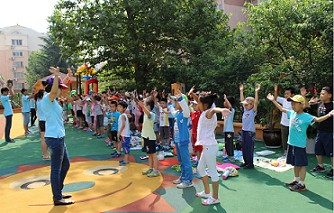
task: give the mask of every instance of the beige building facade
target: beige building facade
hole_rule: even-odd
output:
[[[8,80],[13,80],[14,90],[19,91],[23,88],[28,88],[25,80],[26,67],[28,66],[28,58],[32,51],[39,50],[44,42],[41,38],[46,37],[46,35],[35,31],[29,28],[18,25],[13,26],[0,28],[0,81],[0,86],[4,86],[4,83]]]
[[[223,10],[229,17],[229,26],[232,28],[236,28],[239,22],[245,22],[247,18],[243,11],[245,7],[244,6],[245,2],[249,2],[253,4],[257,4],[261,1],[259,0],[216,0],[218,10]]]

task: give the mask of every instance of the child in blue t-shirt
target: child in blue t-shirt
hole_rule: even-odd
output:
[[[118,105],[116,101],[111,101],[109,105],[110,107],[110,113],[109,111],[106,115],[109,120],[110,120],[110,132],[111,130],[110,136],[110,140],[113,144],[114,142],[114,147],[117,149],[112,153],[111,154],[113,158],[117,158],[121,156],[121,147],[122,145],[118,139],[117,135],[118,133],[118,120],[120,116],[120,112],[117,111],[117,105]]]
[[[241,84],[239,90],[240,88],[240,100],[243,105],[244,110],[242,118],[242,151],[244,162],[241,166],[245,169],[250,169],[254,168],[253,160],[254,150],[255,125],[255,124],[254,120],[257,113],[258,99],[258,91],[260,90],[260,86],[258,85],[256,86],[255,91],[255,98],[251,97],[247,97],[245,100],[243,92],[244,88],[243,84]]]
[[[224,119],[224,129],[223,129],[225,140],[225,149],[227,154],[229,158],[233,158],[234,156],[234,149],[233,145],[234,133],[233,121],[235,112],[235,110],[233,107],[235,100],[232,96],[228,97],[225,95],[224,96],[224,106],[231,111],[231,113],[228,117]]]
[[[188,125],[188,121],[190,116],[190,110],[188,106],[188,98],[184,94],[183,96],[179,90],[176,98],[178,99],[175,102],[175,106],[176,112],[173,108],[171,112],[176,119],[174,131],[174,137],[177,153],[178,160],[180,164],[181,170],[181,177],[178,179],[173,181],[174,184],[177,184],[177,188],[182,188],[180,189],[186,188],[193,187],[192,180],[193,180],[192,165],[190,161],[190,155],[189,151],[188,146],[190,142],[189,137]]]
[[[307,190],[304,182],[306,175],[306,167],[308,163],[306,151],[306,140],[307,136],[306,131],[309,125],[314,122],[321,122],[329,118],[334,115],[334,110],[327,114],[321,117],[315,117],[303,111],[305,103],[304,97],[300,95],[296,95],[291,98],[286,99],[291,102],[293,110],[289,110],[285,109],[279,104],[278,104],[273,95],[269,93],[266,98],[273,102],[276,107],[282,112],[287,113],[288,119],[290,119],[289,129],[288,144],[287,159],[287,163],[294,166],[294,178],[292,182],[285,183],[286,186],[289,186],[291,191],[295,191],[297,192]]]

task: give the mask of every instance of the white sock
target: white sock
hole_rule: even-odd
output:
[[[294,177],[293,181],[295,181],[299,182],[300,181],[300,177]]]
[[[299,180],[301,181],[297,182],[302,185],[304,185],[304,181]]]

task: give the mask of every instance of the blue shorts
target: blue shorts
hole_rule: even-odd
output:
[[[130,152],[130,143],[131,137],[128,137],[122,136],[121,135],[120,140],[122,144],[123,152],[125,154],[129,154]]]
[[[306,152],[306,148],[296,147],[297,146],[288,145],[288,149],[286,161],[287,164],[291,164],[291,165],[300,167],[302,166],[306,166],[308,165],[308,161]]]
[[[317,155],[333,157],[333,133],[331,132],[319,132],[318,130],[316,137],[315,150],[315,154]]]

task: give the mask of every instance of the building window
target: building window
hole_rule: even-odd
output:
[[[21,61],[17,61],[13,62],[13,67],[20,68],[20,67],[24,67],[23,62]]]
[[[15,72],[14,74],[14,78],[20,79],[24,78],[24,73],[22,72]]]
[[[12,45],[17,46],[22,46],[22,40],[18,39],[12,39]]]
[[[14,90],[20,90],[24,88],[24,83],[14,83]]]
[[[21,51],[13,51],[12,54],[13,57],[22,57],[23,56],[23,52]]]

